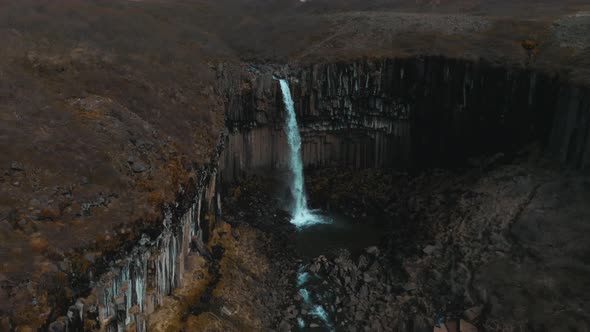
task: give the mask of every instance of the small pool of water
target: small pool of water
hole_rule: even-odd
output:
[[[369,217],[355,218],[334,214],[323,214],[324,218],[328,219],[332,222],[312,225],[298,230],[296,234],[296,248],[298,253],[304,258],[311,258],[328,254],[338,249],[347,249],[354,255],[361,253],[364,248],[378,245],[385,233],[385,229],[376,222],[376,218]]]

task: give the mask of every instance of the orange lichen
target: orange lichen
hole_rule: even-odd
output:
[[[162,205],[165,201],[165,194],[160,190],[155,190],[148,193],[147,201],[150,206],[155,207],[161,207]]]
[[[539,53],[539,43],[534,40],[529,39],[521,41],[521,45],[525,50],[526,51],[529,58],[529,59],[535,56]]]
[[[85,274],[91,266],[91,263],[80,254],[77,253],[72,255],[69,258],[71,263],[71,267],[73,271],[77,271],[76,272],[81,274]]]
[[[179,184],[184,182],[183,180],[185,179],[187,175],[185,171],[183,169],[180,161],[178,157],[174,159],[170,160],[166,166],[165,170],[168,177],[172,183],[174,187],[177,187]]]
[[[30,241],[30,245],[33,251],[40,253],[45,252],[48,246],[48,240],[40,236],[33,236]]]
[[[58,219],[60,215],[59,210],[57,209],[50,208],[46,208],[42,210],[41,211],[36,219],[41,220],[45,220],[54,221]]]
[[[528,50],[532,50],[538,47],[538,42],[534,40],[532,40],[526,39],[528,40],[523,40],[521,44],[524,49]]]

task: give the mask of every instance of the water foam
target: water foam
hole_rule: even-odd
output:
[[[283,96],[283,100],[287,113],[285,130],[287,135],[290,152],[289,162],[289,166],[292,176],[292,182],[290,187],[292,196],[294,201],[291,212],[292,216],[291,223],[300,228],[310,226],[316,224],[329,222],[329,220],[323,217],[314,211],[308,208],[306,195],[304,189],[303,166],[301,156],[301,138],[299,132],[294,106],[290,91],[289,86],[286,80],[280,79],[280,85]]]

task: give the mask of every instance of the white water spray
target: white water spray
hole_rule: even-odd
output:
[[[301,148],[301,138],[299,132],[294,106],[288,83],[284,79],[280,79],[280,84],[283,97],[283,101],[287,112],[286,125],[286,131],[290,150],[289,167],[292,174],[292,182],[290,188],[294,200],[291,213],[292,217],[291,223],[298,227],[303,227],[326,222],[321,216],[308,209],[306,196],[304,189],[303,168],[301,156],[300,152]]]

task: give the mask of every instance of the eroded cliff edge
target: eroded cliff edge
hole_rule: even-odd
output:
[[[589,97],[586,87],[569,84],[567,79],[545,73],[539,73],[520,66],[507,66],[438,57],[414,58],[366,60],[283,67],[249,67],[250,74],[243,77],[244,84],[226,110],[226,122],[230,131],[228,146],[223,157],[227,176],[231,177],[259,168],[283,168],[287,159],[281,149],[285,142],[281,127],[284,121],[280,93],[274,75],[286,75],[290,80],[303,138],[303,161],[308,166],[346,165],[360,168],[373,167],[428,167],[457,165],[478,154],[513,153],[527,144],[536,143],[546,152],[564,164],[585,170],[590,162],[590,142],[587,110]]]

